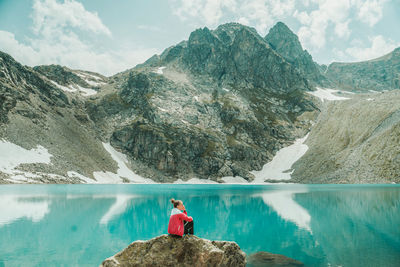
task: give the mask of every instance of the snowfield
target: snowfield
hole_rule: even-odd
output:
[[[304,143],[308,136],[308,133],[305,137],[298,139],[291,145],[283,148],[279,150],[271,161],[267,163],[263,166],[262,170],[258,171],[252,171],[251,173],[256,176],[252,183],[263,183],[266,179],[275,180],[290,180],[292,174],[294,170],[289,171],[294,163],[298,160],[307,152],[308,148]]]
[[[161,66],[163,67],[159,67],[156,71],[153,72],[159,74],[163,74],[163,69],[167,68],[165,66]]]
[[[347,100],[351,98],[337,96],[333,94],[341,91],[332,89],[325,88],[325,89],[317,87],[317,91],[306,92],[317,97],[323,102],[324,102],[324,100],[332,101],[339,100]]]
[[[76,84],[72,85],[66,86],[61,85],[54,81],[49,81],[51,82],[57,87],[64,91],[69,92],[75,92],[79,91],[83,96],[89,96],[97,94],[97,91],[89,88],[82,87]]]
[[[136,174],[130,169],[127,166],[128,160],[126,156],[122,153],[117,151],[108,143],[103,143],[103,146],[105,149],[111,156],[118,165],[117,173],[109,172],[110,171],[105,172],[101,171],[92,173],[96,180],[86,177],[78,173],[70,171],[68,174],[69,177],[76,177],[87,183],[100,184],[113,184],[124,183],[125,180],[131,183],[154,183],[154,181],[150,179],[142,177]]]
[[[19,183],[34,182],[32,178],[36,178],[41,176],[28,172],[15,169],[21,164],[37,163],[41,163],[50,164],[52,155],[48,151],[47,149],[40,145],[35,148],[28,150],[22,147],[8,141],[4,140],[0,140],[0,171],[4,173],[9,174],[12,178],[6,179],[12,182]]]

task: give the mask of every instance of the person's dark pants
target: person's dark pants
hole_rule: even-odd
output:
[[[189,222],[187,221],[183,221],[184,223],[184,234],[189,234],[193,235],[194,233],[194,225],[193,221]]]

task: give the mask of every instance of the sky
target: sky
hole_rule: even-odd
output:
[[[400,0],[0,0],[0,50],[9,54],[22,64],[32,66],[47,64],[59,64],[70,68],[93,71],[108,76],[133,67],[155,54],[160,54],[163,50],[188,38],[191,32],[198,28],[207,27],[214,30],[220,24],[230,22],[238,22],[255,28],[263,38],[277,21],[282,21],[298,36],[303,46],[319,64],[328,64],[334,61],[349,62],[368,60],[381,56],[400,46]]]

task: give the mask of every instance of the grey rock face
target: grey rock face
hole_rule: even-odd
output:
[[[112,257],[105,260],[100,266],[104,267],[131,266],[155,266],[191,266],[200,267],[205,266],[209,267],[214,266],[239,266],[245,266],[245,254],[235,242],[223,241],[212,241],[204,239],[191,235],[180,238],[167,235],[162,235],[146,241],[136,241],[132,243],[126,248]]]
[[[8,122],[8,112],[12,109],[14,109],[19,101],[29,103],[30,101],[29,96],[30,94],[38,98],[42,101],[49,105],[54,105],[60,107],[64,107],[69,104],[69,102],[65,94],[60,90],[52,86],[48,83],[42,80],[37,73],[28,68],[23,66],[17,62],[10,56],[0,51],[0,111],[1,109],[0,118],[0,122]],[[30,118],[33,118],[37,116],[37,111],[34,107],[26,109],[17,109],[20,114]]]
[[[90,89],[94,89],[94,92],[98,91],[103,85],[107,83],[107,78],[99,74],[91,72],[79,70],[73,70],[63,66],[57,65],[42,65],[40,66],[35,66],[33,69],[48,79],[52,84],[57,86],[59,85],[63,86],[72,91],[75,90],[79,92],[79,87]]]
[[[305,112],[317,114],[318,110],[305,92],[312,89],[308,83],[293,66],[288,63],[279,55],[251,28],[235,23],[222,25],[212,32],[206,28],[196,30],[190,35],[189,40],[167,49],[159,56],[154,56],[145,63],[131,70],[111,77],[114,89],[97,100],[88,100],[87,105],[90,116],[102,130],[104,138],[109,139],[114,147],[128,155],[134,162],[147,165],[148,171],[136,168],[140,173],[148,175],[159,181],[170,181],[179,178],[186,179],[194,177],[217,180],[223,176],[240,176],[250,181],[253,178],[249,171],[261,168],[264,163],[270,160],[277,150],[305,133],[310,125],[310,120],[297,119]],[[161,73],[156,73],[159,67],[165,67]],[[154,174],[149,173],[150,168]]]
[[[325,86],[329,86],[333,83],[327,79],[323,74],[320,69],[317,63],[314,62],[311,55],[309,54],[307,50],[303,50],[300,42],[297,36],[282,22],[278,22],[275,26],[271,28],[269,32],[265,37],[265,39],[271,47],[291,64],[305,77],[312,83],[318,85]]]
[[[339,87],[345,89],[359,91],[371,90],[380,91],[385,90],[400,89],[400,46],[390,53],[379,58],[367,61],[351,63],[339,63],[335,62],[330,64],[325,74],[330,78],[336,80]]]

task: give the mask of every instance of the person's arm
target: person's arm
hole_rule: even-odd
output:
[[[193,221],[193,218],[191,216],[187,216],[187,214],[185,210],[184,212],[183,212],[179,214],[178,215],[180,219],[187,221]]]

